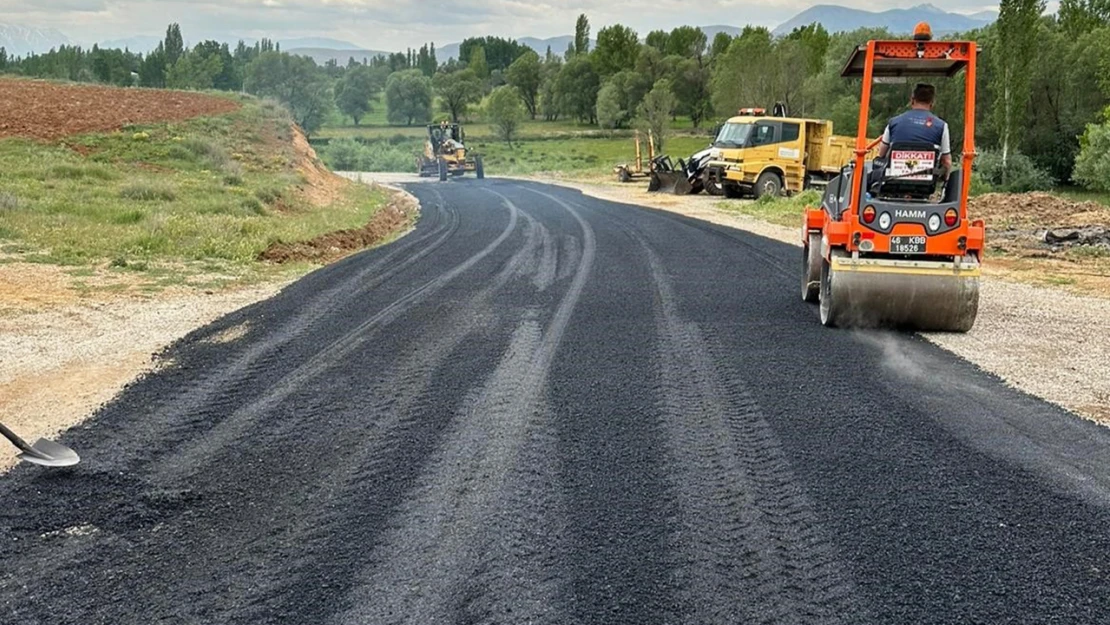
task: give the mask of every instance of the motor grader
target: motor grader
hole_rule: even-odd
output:
[[[975,154],[975,102],[977,43],[970,41],[935,41],[927,24],[919,24],[912,40],[873,40],[853,50],[841,73],[846,78],[862,78],[861,106],[853,159],[827,186],[820,206],[806,208],[803,229],[802,299],[818,303],[821,324],[833,327],[890,327],[928,331],[969,331],[976,320],[979,298],[979,280],[985,228],[982,220],[970,220],[968,212],[971,167]],[[893,142],[884,158],[866,158],[876,143],[866,138],[874,81],[893,82],[929,76],[954,76],[965,73],[965,111],[962,166],[950,172],[943,171],[939,145]]]
[[[422,154],[417,158],[418,173],[422,177],[438,176],[441,181],[445,180],[450,176],[460,176],[468,172],[473,172],[479,180],[484,178],[484,170],[482,157],[471,152],[464,144],[465,133],[459,124],[444,121],[439,124],[432,124],[427,126],[428,133]]]

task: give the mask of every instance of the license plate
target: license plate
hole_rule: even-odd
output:
[[[926,236],[892,236],[890,239],[890,253],[903,254],[924,254],[926,251]]]

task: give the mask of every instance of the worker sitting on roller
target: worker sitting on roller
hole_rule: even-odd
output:
[[[922,83],[915,86],[910,103],[910,110],[891,119],[883,133],[878,150],[879,158],[885,160],[893,144],[900,143],[927,143],[935,146],[939,149],[941,178],[946,180],[952,164],[949,127],[945,121],[932,113],[935,96],[935,86]]]

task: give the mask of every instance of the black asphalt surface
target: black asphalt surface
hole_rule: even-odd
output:
[[[665,213],[595,200],[569,190],[538,184],[488,180],[411,184],[424,215],[410,235],[315,272],[275,296],[198,330],[165,352],[161,369],[132,385],[88,422],[61,437],[85,458],[70,471],[22,465],[0,478],[0,624],[250,623],[327,624],[902,624],[1110,624],[1110,432],[1018,391],[913,335],[825,330],[799,295],[799,248]],[[228,342],[219,339],[246,322],[246,336]]]

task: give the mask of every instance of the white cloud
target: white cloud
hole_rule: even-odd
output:
[[[669,29],[681,24],[742,26],[748,23],[773,27],[817,2],[798,0],[665,0],[626,2],[603,0],[345,0],[36,0],[0,0],[0,22],[56,28],[75,40],[86,42],[163,33],[168,22],[179,22],[189,42],[211,37],[287,37],[318,36],[347,40],[370,49],[401,49],[430,41],[446,44],[481,35],[548,37],[573,33],[575,16],[585,12],[590,18],[594,33],[603,26],[621,22],[644,34],[656,28]],[[920,4],[926,0],[910,0],[877,4],[868,0],[830,0],[844,6],[872,10]],[[932,3],[946,10],[970,12],[984,8],[982,3],[936,0]]]

